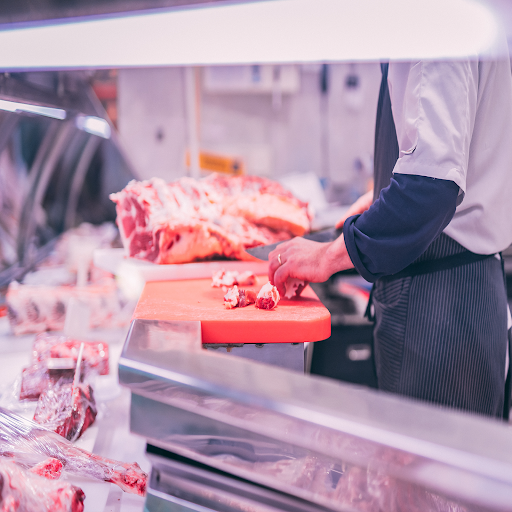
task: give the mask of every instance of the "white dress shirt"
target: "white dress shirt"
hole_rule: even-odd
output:
[[[441,62],[423,61],[410,63],[390,62],[388,82],[399,147],[399,158],[394,168],[394,173],[418,175],[454,181],[459,187],[459,204],[452,220],[444,232],[470,251],[481,254],[490,254],[502,251],[512,243],[512,77],[509,59],[493,58]],[[507,50],[500,47],[495,55]]]

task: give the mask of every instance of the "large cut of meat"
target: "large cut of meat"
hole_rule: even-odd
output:
[[[253,176],[224,177],[214,174],[201,180],[184,177],[177,181],[169,184],[158,178],[140,182],[132,181],[121,191],[109,197],[116,203],[117,221],[124,246],[130,256],[158,263],[183,263],[220,257],[235,259],[248,259],[246,248],[287,239],[295,235],[302,235],[309,230],[311,217],[306,203],[300,201],[277,183],[267,179]]]
[[[0,457],[9,458],[27,469],[33,467],[49,458],[58,459],[62,464],[65,472],[82,477],[86,477],[114,483],[120,487],[123,491],[144,496],[146,492],[147,474],[141,469],[137,463],[125,463],[92,454],[73,445],[70,441],[32,421],[28,420],[5,409],[0,406]]]
[[[81,489],[65,481],[51,480],[25,470],[13,462],[5,459],[0,459],[0,511],[5,512],[83,512],[85,495]]]

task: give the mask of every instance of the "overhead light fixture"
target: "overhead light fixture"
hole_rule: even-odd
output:
[[[255,2],[203,6],[98,19],[66,21],[51,25],[8,28],[0,32],[0,69],[9,70],[32,69],[107,68],[151,66],[350,61],[361,61],[389,59],[441,59],[480,55],[493,48],[498,25],[491,10],[475,0],[264,0]]]
[[[90,134],[98,136],[107,139],[109,139],[111,135],[111,130],[110,126],[106,120],[98,117],[92,116],[88,116],[80,115],[76,117],[75,123],[78,129],[82,130]]]
[[[66,111],[62,109],[55,108],[17,102],[6,100],[0,100],[0,109],[5,111],[12,112],[23,112],[40,115],[60,120],[64,120],[66,117]]]

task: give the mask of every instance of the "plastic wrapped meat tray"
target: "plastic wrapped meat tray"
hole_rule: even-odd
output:
[[[245,252],[246,248],[272,243],[298,235],[302,235],[310,229],[311,214],[306,203],[300,201],[276,182],[256,176],[224,177],[213,174],[201,181],[186,177],[169,184],[158,178],[140,182],[132,181],[121,191],[109,197],[116,203],[117,221],[124,247],[129,256],[160,264],[185,263],[222,257],[232,259],[253,259]]]
[[[90,328],[117,326],[119,322],[124,323],[124,319],[120,316],[121,307],[116,284],[113,278],[101,284],[93,284],[83,287],[61,286],[28,285],[12,282],[9,286],[6,297],[9,321],[14,334],[38,333],[46,331],[60,331],[64,328],[67,306],[70,299],[74,298],[86,304],[90,313]]]
[[[144,496],[146,491],[147,474],[143,472],[137,463],[125,463],[109,459],[90,453],[75,446],[69,441],[36,423],[8,411],[0,407],[0,460],[4,457],[27,469],[33,468],[51,458],[61,462],[64,472],[81,477],[86,477],[113,483],[119,486],[123,491]]]
[[[95,420],[97,414],[97,410],[91,386],[86,384],[79,384],[75,386],[72,384],[58,384],[43,391],[39,398],[34,416],[35,422],[71,441],[77,440],[82,434]]]
[[[102,375],[107,375],[109,372],[109,352],[107,343],[99,341],[98,342],[81,340],[64,336],[60,336],[44,333],[37,336],[34,341],[32,351],[32,362],[37,363],[45,361],[52,358],[72,358],[76,362],[81,343],[84,343],[83,360],[84,364],[88,371],[92,371]]]
[[[0,511],[5,512],[83,512],[85,495],[81,489],[67,482],[48,479],[29,471],[26,471],[13,462],[0,457]]]
[[[82,380],[93,374],[105,375],[109,374],[109,355],[108,344],[103,342],[84,341],[68,337],[52,335],[45,333],[36,336],[33,344],[31,365],[23,369],[19,400],[37,400],[43,391],[59,382],[63,384],[72,382],[80,344],[84,343]],[[57,368],[60,360],[72,363],[64,368]]]

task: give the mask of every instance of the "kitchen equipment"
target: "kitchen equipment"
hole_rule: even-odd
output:
[[[306,288],[300,297],[292,299],[282,299],[274,310],[261,310],[252,305],[244,308],[225,309],[223,302],[224,289],[211,287],[211,279],[196,279],[192,280],[147,282],[134,312],[134,319],[166,321],[198,321],[201,325],[201,339],[204,347],[208,350],[215,350],[294,369],[304,372],[304,343],[322,340],[330,336],[330,314],[310,287]],[[257,284],[248,288],[257,291],[267,280],[266,276],[257,276]]]

